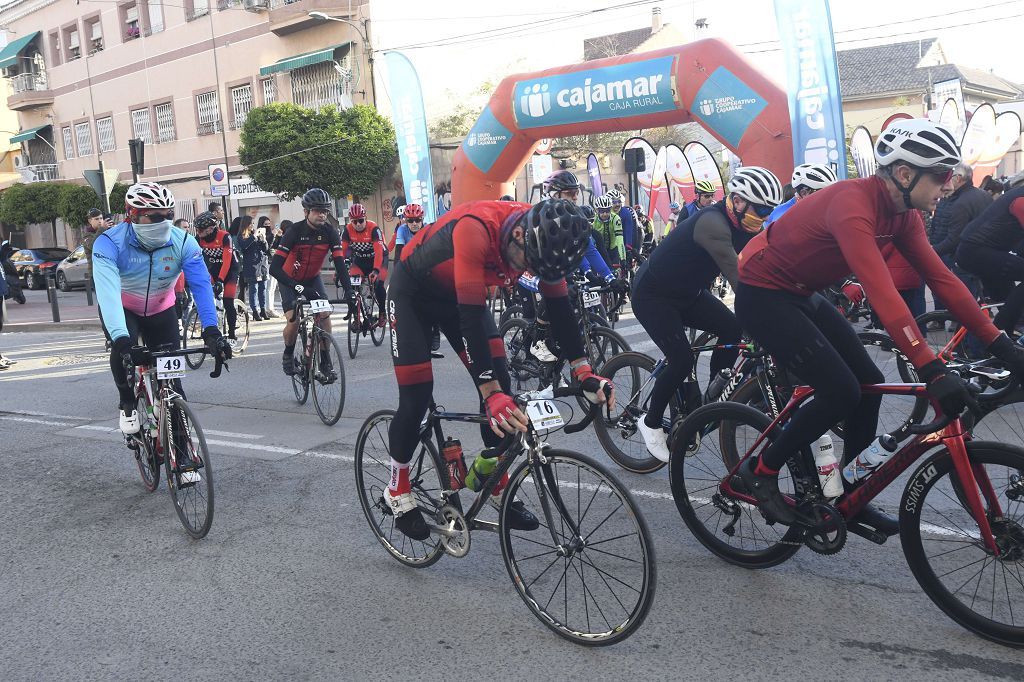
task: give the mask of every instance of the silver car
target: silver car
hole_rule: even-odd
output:
[[[62,291],[66,292],[77,287],[85,287],[88,271],[88,262],[84,246],[78,246],[73,252],[57,265],[56,272],[56,286]]]

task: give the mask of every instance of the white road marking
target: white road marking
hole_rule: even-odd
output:
[[[265,437],[263,435],[247,434],[224,431],[203,428],[205,434],[235,438],[246,440],[259,440]]]
[[[45,425],[70,427],[74,425],[73,423],[47,420],[37,418],[21,417],[17,417],[4,415],[0,415],[0,419],[8,421],[39,424]]]

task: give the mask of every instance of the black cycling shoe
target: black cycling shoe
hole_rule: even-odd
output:
[[[797,517],[793,507],[788,504],[779,490],[777,476],[759,475],[754,471],[757,465],[757,458],[749,457],[736,472],[747,491],[757,499],[759,508],[769,521],[792,526],[796,522]]]
[[[893,536],[899,534],[899,522],[897,518],[886,513],[882,510],[869,504],[858,514],[851,519],[852,522],[856,522],[870,527],[888,536]]]
[[[419,541],[424,541],[430,537],[430,530],[425,521],[419,507],[404,513],[395,519],[395,525],[403,534],[411,539]]]
[[[282,367],[285,374],[292,377],[296,372],[296,365],[294,355],[293,353],[285,353],[282,358]]]
[[[324,384],[330,384],[338,380],[338,373],[333,369],[333,364],[329,356],[322,355],[318,366],[319,372],[319,380]]]
[[[515,530],[531,531],[539,528],[539,519],[527,509],[522,501],[517,499],[511,502],[507,514],[507,524],[510,529]],[[492,498],[497,504],[498,498]]]

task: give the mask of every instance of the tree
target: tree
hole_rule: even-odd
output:
[[[287,200],[300,196],[311,187],[321,187],[336,197],[351,194],[358,197],[372,194],[383,177],[390,173],[397,162],[397,150],[394,127],[371,106],[357,105],[343,111],[327,105],[318,111],[287,103],[276,103],[253,109],[248,115],[241,133],[240,159],[253,181],[264,190],[278,194]]]
[[[109,200],[112,213],[123,213],[125,205],[125,199],[129,185],[119,182],[115,182],[113,186],[110,190]]]
[[[90,186],[67,183],[60,186],[57,207],[58,215],[68,227],[80,227],[86,223],[86,213],[93,208],[101,208],[102,200]]]
[[[5,190],[0,198],[0,221],[14,225],[22,226],[34,223],[50,223],[56,245],[56,219],[60,216],[57,209],[62,183],[39,182],[27,184],[18,183]]]

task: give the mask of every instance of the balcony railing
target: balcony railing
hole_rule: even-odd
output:
[[[299,2],[302,0],[268,0],[269,8],[274,9]]]
[[[35,92],[49,90],[47,79],[45,73],[21,73],[9,79],[9,86],[12,96],[25,92]]]
[[[38,164],[20,167],[18,171],[21,175],[24,182],[29,183],[56,180],[60,178],[57,164]]]
[[[222,130],[222,122],[218,120],[216,121],[201,123],[197,126],[197,135],[208,135],[221,132]]]

